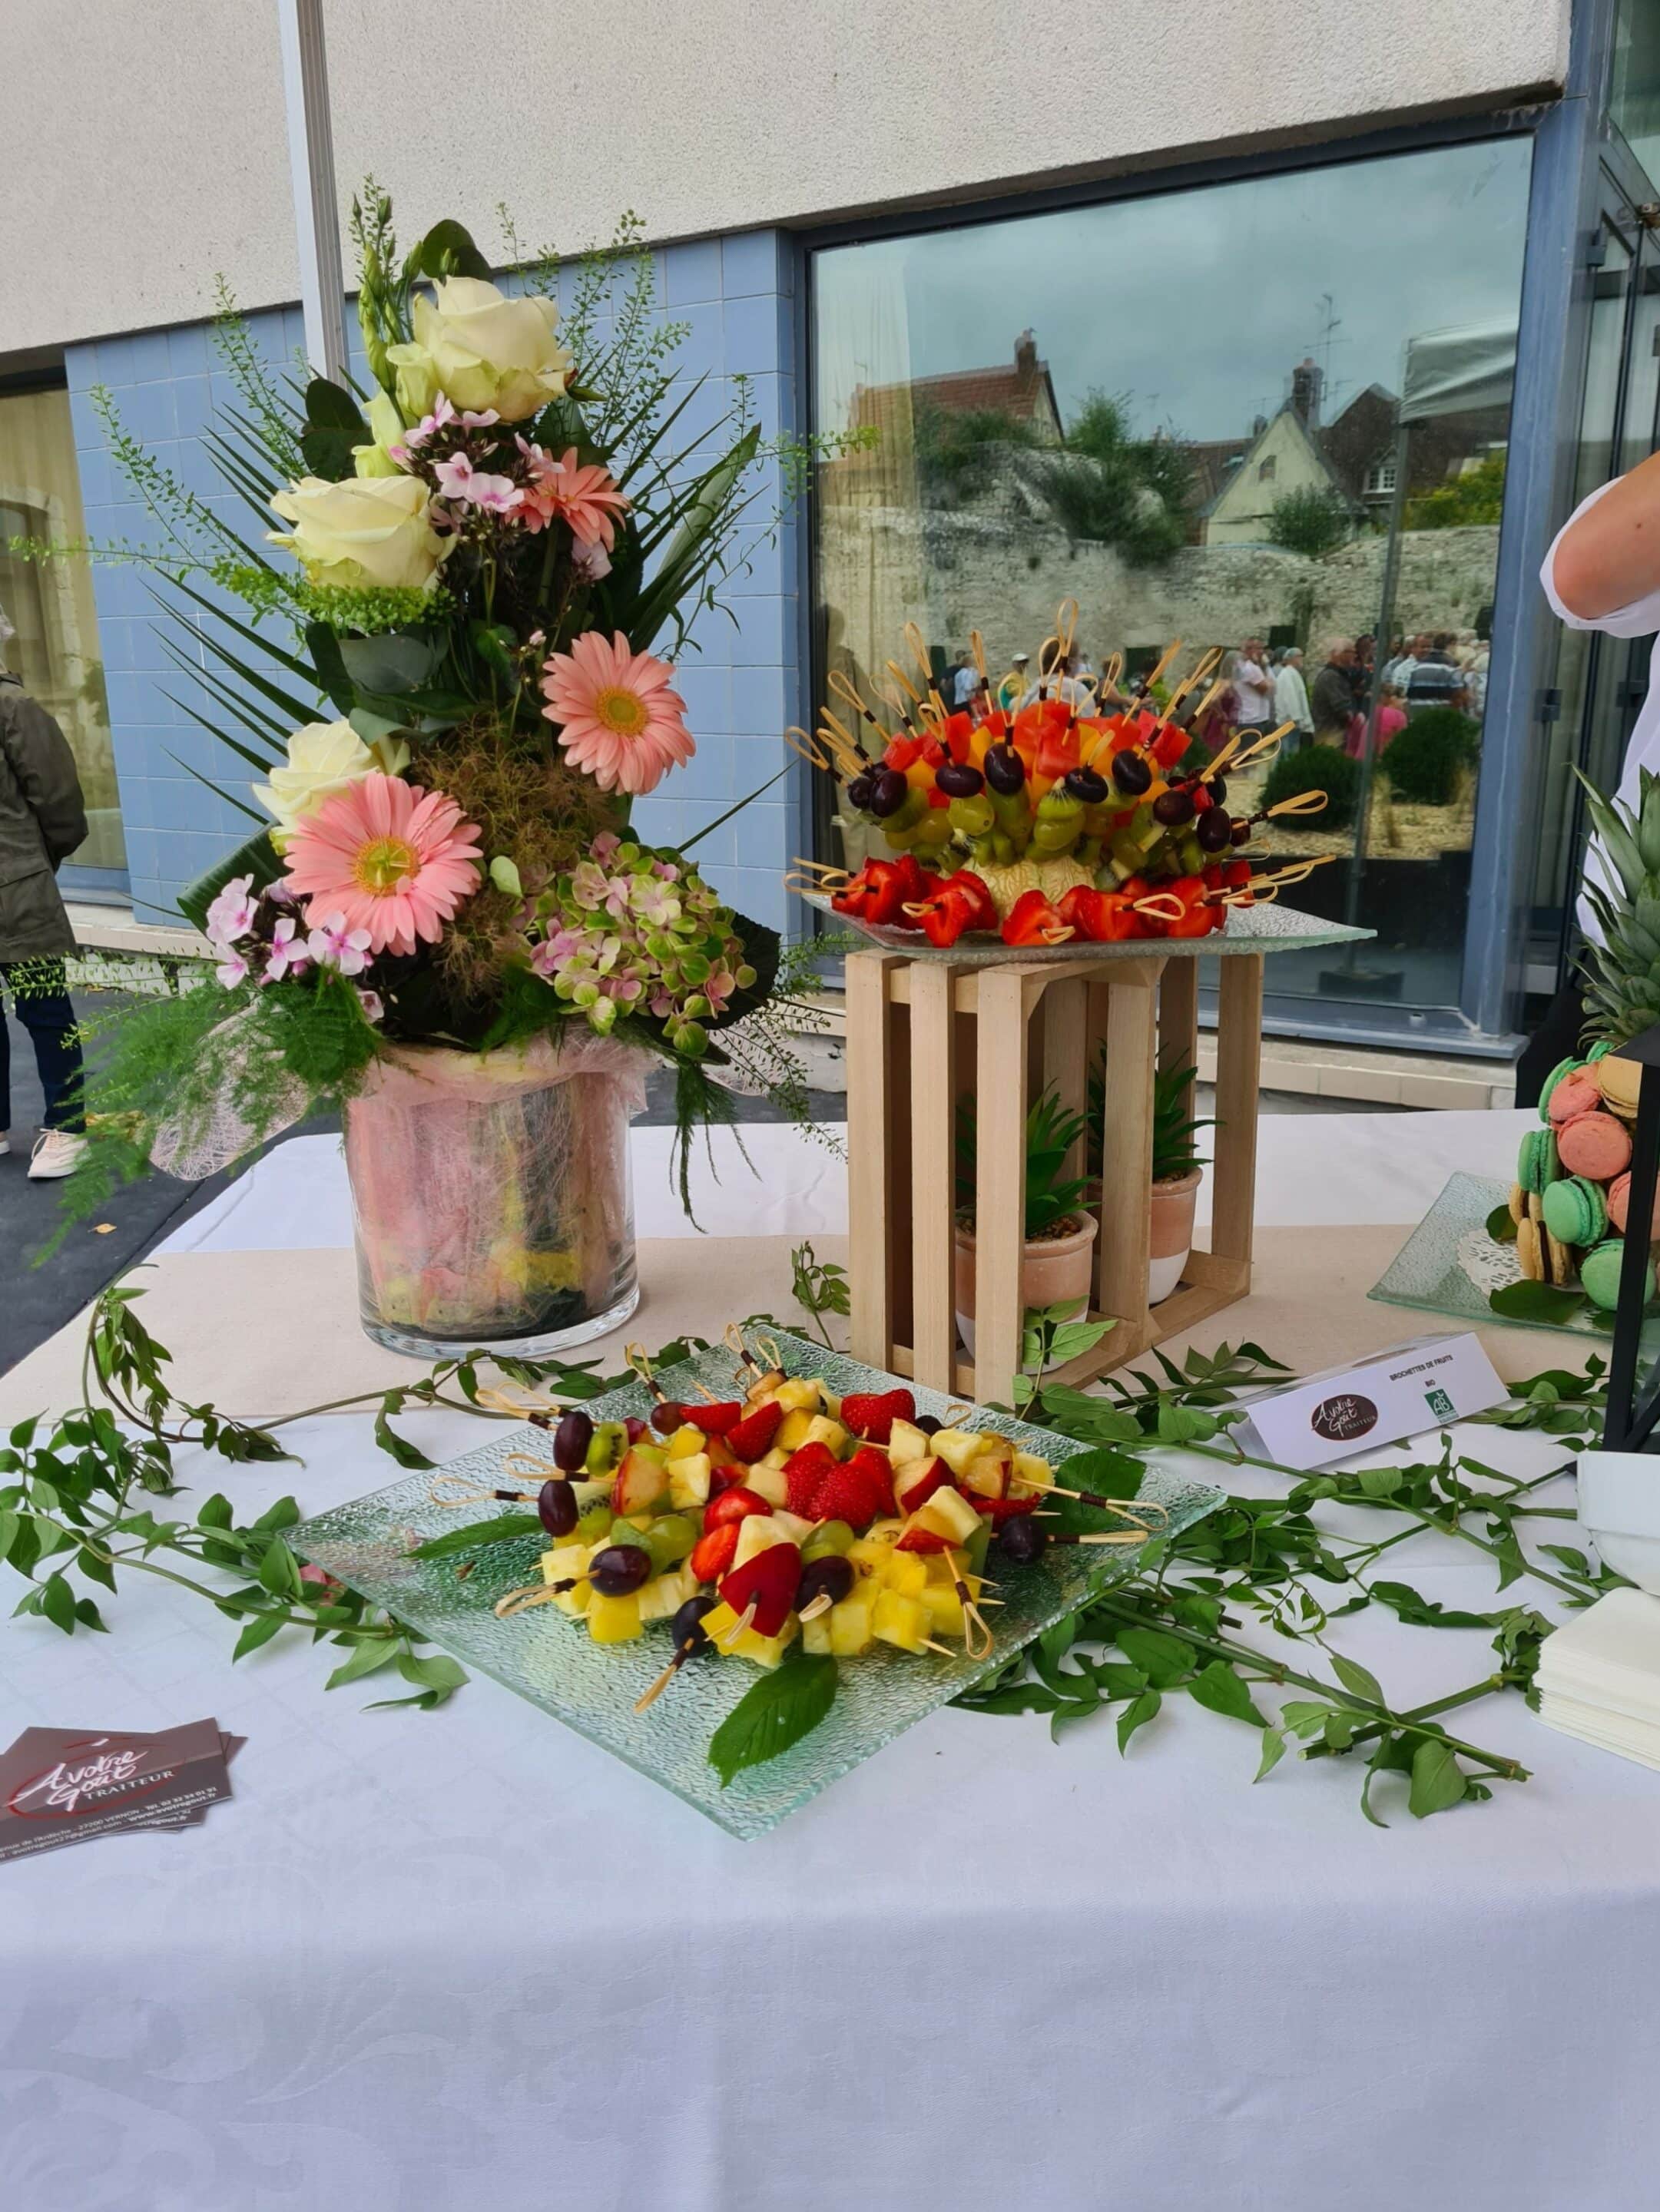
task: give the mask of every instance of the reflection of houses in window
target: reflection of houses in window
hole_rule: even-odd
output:
[[[1202,511],[1202,542],[1211,545],[1269,543],[1269,526],[1274,505],[1280,500],[1304,490],[1325,493],[1349,507],[1353,504],[1329,465],[1317,431],[1311,429],[1292,400],[1288,400],[1261,430],[1215,496]]]
[[[1363,489],[1364,495],[1368,500],[1392,495],[1396,487],[1397,473],[1395,457],[1392,450],[1376,459],[1366,471]]]
[[[877,429],[884,444],[897,437],[909,444],[914,423],[930,413],[943,416],[1002,417],[1018,425],[1044,446],[1059,446],[1062,437],[1061,415],[1048,362],[1039,356],[1033,331],[1026,329],[1016,339],[1012,363],[952,371],[891,385],[855,385],[850,402],[848,428],[854,433]]]

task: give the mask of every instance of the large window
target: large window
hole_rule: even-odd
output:
[[[1347,818],[1274,832],[1275,854],[1338,854],[1294,896],[1306,908],[1354,916],[1379,933],[1359,958],[1288,955],[1274,963],[1276,989],[1334,1000],[1444,1008],[1457,1005],[1482,755],[1509,741],[1482,725],[1529,186],[1530,143],[1509,137],[818,250],[813,260],[816,427],[866,432],[866,442],[820,469],[817,508],[818,682],[838,670],[873,698],[909,622],[921,628],[944,677],[980,629],[996,678],[1040,650],[1062,600],[1076,599],[1087,673],[1121,653],[1132,672],[1181,638],[1175,677],[1211,647],[1264,653],[1316,697],[1295,743],[1330,745],[1353,763]],[[826,850],[840,858],[842,833],[826,820]]]
[[[15,540],[73,544],[84,537],[82,511],[68,393],[60,385],[0,392],[0,659],[61,725],[76,758],[89,824],[89,837],[65,865],[65,888],[115,890],[125,884],[125,856],[90,568],[83,559],[38,562],[9,550]]]

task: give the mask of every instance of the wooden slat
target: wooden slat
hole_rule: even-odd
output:
[[[1084,1114],[1087,1111],[1087,987],[1085,981],[1069,979],[1049,983],[1041,1001],[1043,1090],[1053,1090],[1062,1110]],[[1062,1168],[1063,1177],[1079,1176],[1084,1173],[1085,1141],[1082,1136],[1069,1150]]]
[[[952,1389],[956,1339],[953,1283],[955,1051],[954,969],[941,963],[918,963],[911,969],[909,1053],[910,1087],[913,1322],[911,1336],[915,1377],[931,1387]]]
[[[1019,1362],[1023,1314],[1020,1283],[1025,1206],[1025,1124],[1027,1048],[1025,975],[1019,968],[982,969],[979,977],[976,1057],[976,1327],[975,1395],[979,1401],[1009,1401]]]
[[[845,971],[848,1087],[850,1346],[854,1358],[876,1367],[886,1366],[893,1334],[889,1243],[891,1229],[889,1197],[892,1073],[890,1062],[888,978],[902,964],[898,955],[862,951],[848,957]]]
[[[1156,1000],[1152,982],[1152,975],[1125,984],[1115,979],[1108,988],[1106,1015],[1106,1072],[1102,1189],[1096,1261],[1097,1304],[1101,1311],[1139,1326],[1146,1315]]]
[[[1216,1256],[1249,1262],[1252,1249],[1264,959],[1261,954],[1221,959],[1218,1028],[1214,1180],[1211,1247]]]
[[[1183,1065],[1197,1066],[1198,959],[1172,957],[1165,964],[1159,988],[1158,1021],[1158,1066],[1162,1070]]]

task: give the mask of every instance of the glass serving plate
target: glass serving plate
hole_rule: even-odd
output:
[[[921,931],[866,924],[855,917],[837,913],[824,893],[803,892],[806,902],[830,917],[835,927],[847,927],[880,946],[925,960],[946,961],[958,967],[977,968],[1007,962],[1062,962],[1081,958],[1135,959],[1152,956],[1201,957],[1307,950],[1371,939],[1377,932],[1326,921],[1275,902],[1229,909],[1224,930],[1197,939],[1147,939],[1103,944],[1073,941],[1053,946],[1012,947],[987,933],[970,932],[948,949],[933,947]]]
[[[1524,1279],[1514,1243],[1499,1242],[1487,1234],[1486,1222],[1494,1209],[1507,1203],[1511,1183],[1459,1172],[1452,1175],[1435,1202],[1369,1295],[1370,1298],[1493,1325],[1535,1328],[1608,1340],[1613,1333],[1613,1317],[1582,1301],[1578,1308],[1553,1319],[1495,1313],[1489,1302],[1490,1291]],[[1660,1309],[1651,1306],[1651,1321],[1642,1336],[1645,1353],[1660,1352]]]
[[[999,1559],[994,1648],[988,1657],[914,1656],[885,1646],[842,1663],[836,1699],[826,1720],[787,1753],[737,1775],[724,1790],[706,1755],[711,1735],[760,1672],[747,1661],[705,1656],[687,1664],[644,1715],[632,1708],[672,1656],[668,1625],[654,1625],[636,1643],[597,1646],[582,1623],[547,1605],[500,1620],[492,1607],[504,1592],[535,1580],[547,1539],[527,1537],[473,1553],[474,1572],[458,1581],[454,1559],[421,1562],[407,1556],[415,1545],[471,1521],[525,1510],[511,1504],[448,1509],[432,1504],[430,1469],[305,1522],[288,1533],[294,1550],[670,1790],[739,1838],[759,1835],[938,1707],[1005,1663],[1014,1652],[1098,1589],[1134,1572],[1145,1547],[1058,1547],[1030,1568]],[[821,1377],[836,1395],[901,1387],[894,1377],[784,1333],[766,1334],[789,1375]],[[524,1484],[503,1465],[514,1451],[549,1459],[546,1432],[516,1426],[441,1470],[472,1478],[482,1489]],[[1167,1509],[1169,1532],[1183,1530],[1224,1500],[1220,1489],[1150,1466],[1137,1494]],[[668,1395],[733,1395],[735,1361],[721,1347],[660,1373]],[[1002,1415],[974,1411],[970,1425],[998,1431],[1055,1466],[1088,1448]],[[595,1419],[648,1414],[653,1401],[642,1383],[631,1382],[587,1404]],[[938,1391],[912,1387],[919,1412],[944,1419],[954,1402]]]

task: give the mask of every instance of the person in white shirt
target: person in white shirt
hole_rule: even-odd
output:
[[[1313,737],[1314,726],[1306,683],[1302,669],[1303,650],[1292,646],[1286,651],[1274,679],[1273,720],[1277,724],[1289,721],[1295,725],[1294,744],[1302,744]]]
[[[1266,653],[1260,640],[1246,640],[1237,654],[1231,678],[1240,702],[1237,726],[1243,732],[1264,730],[1272,725],[1274,715],[1275,680],[1266,666]]]
[[[1569,628],[1628,639],[1660,634],[1660,455],[1656,453],[1620,479],[1596,489],[1578,507],[1553,543],[1542,566],[1541,583],[1554,611]],[[1584,1016],[1579,992],[1572,983],[1563,988],[1517,1065],[1517,1105],[1535,1103],[1545,1075],[1559,1059],[1578,1051]],[[1631,736],[1615,796],[1635,808],[1640,769],[1660,773],[1660,644],[1658,641],[1651,659],[1651,684]],[[1611,882],[1606,861],[1593,842],[1586,853],[1585,870]],[[1576,911],[1580,927],[1592,939],[1597,935],[1595,916],[1582,894]]]
[[[964,709],[969,706],[978,684],[977,673],[971,661],[965,657],[959,659],[956,672],[953,700],[953,705],[958,709]]]

